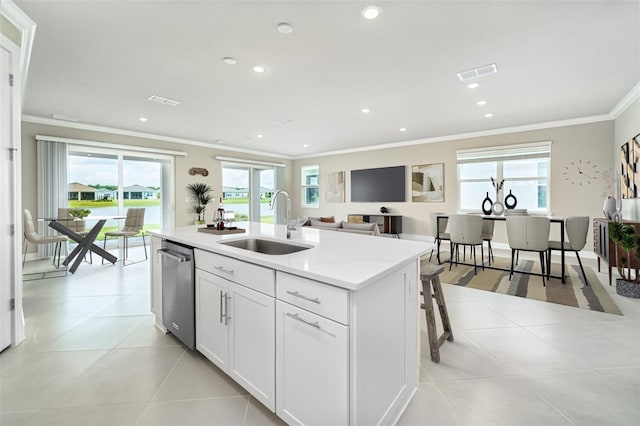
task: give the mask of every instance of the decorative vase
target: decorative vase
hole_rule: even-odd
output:
[[[613,217],[616,212],[616,199],[612,196],[608,196],[605,200],[603,206],[603,213],[607,219],[613,219]]]
[[[513,195],[511,190],[510,190],[508,195],[505,197],[504,202],[504,206],[508,209],[513,209],[516,207],[517,203],[517,198]]]
[[[616,279],[616,293],[619,295],[632,298],[640,298],[640,283],[630,282],[620,278]]]
[[[492,212],[493,202],[489,196],[487,191],[485,198],[482,203],[482,210],[485,215],[491,215]],[[485,205],[488,203],[488,206]]]
[[[504,212],[504,206],[501,202],[497,201],[494,204],[493,202],[492,211],[495,216],[501,216]]]

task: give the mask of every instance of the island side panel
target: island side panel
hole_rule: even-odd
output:
[[[419,265],[417,259],[407,265],[398,267],[362,290],[353,292],[351,340],[351,385],[352,389],[351,412],[351,424],[394,424],[399,417],[417,389],[419,377],[419,349],[418,312],[419,308],[417,279]]]
[[[163,324],[162,303],[162,257],[157,251],[162,248],[162,240],[160,237],[152,235],[150,238],[150,250],[151,254],[150,269],[150,309],[155,317],[155,325],[164,332],[166,333],[166,329]]]

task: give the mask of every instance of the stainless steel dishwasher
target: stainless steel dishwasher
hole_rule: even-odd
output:
[[[162,257],[162,297],[163,325],[192,351],[195,346],[195,273],[193,248],[169,241],[163,241],[162,248],[158,250]]]

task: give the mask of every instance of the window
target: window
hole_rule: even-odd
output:
[[[269,208],[272,194],[277,186],[277,182],[282,180],[283,168],[277,166],[258,164],[244,164],[224,162],[222,166],[224,207],[226,211],[233,211],[235,219],[245,221],[250,220],[265,223],[275,223],[274,211]]]
[[[319,207],[319,165],[310,165],[308,166],[302,166],[301,171],[302,207]]]
[[[504,198],[511,192],[517,199],[517,209],[526,208],[529,212],[546,214],[550,213],[549,196],[550,162],[551,142],[534,143],[474,149],[457,151],[459,198],[458,206],[460,211],[480,211],[483,200],[487,194],[495,203],[496,199],[496,191],[491,181],[492,176],[497,182],[505,181],[498,201],[504,203]]]

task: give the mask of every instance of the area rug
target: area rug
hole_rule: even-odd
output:
[[[566,265],[566,281],[564,285],[559,278],[550,278],[544,288],[541,276],[515,273],[511,281],[509,279],[509,271],[478,268],[478,273],[474,277],[474,266],[454,264],[450,272],[448,263],[442,263],[446,270],[440,277],[442,283],[450,284],[521,297],[576,307],[613,314],[623,315],[605,289],[592,269],[585,266],[585,272],[589,285],[585,286],[581,271],[578,265]],[[520,259],[516,268],[518,270],[540,272],[540,265],[538,261]],[[492,265],[506,268],[510,267],[510,259],[506,258],[496,257]],[[551,274],[560,276],[560,265],[552,264]],[[441,252],[441,260],[449,259],[449,252]],[[438,264],[434,254],[431,263]]]

